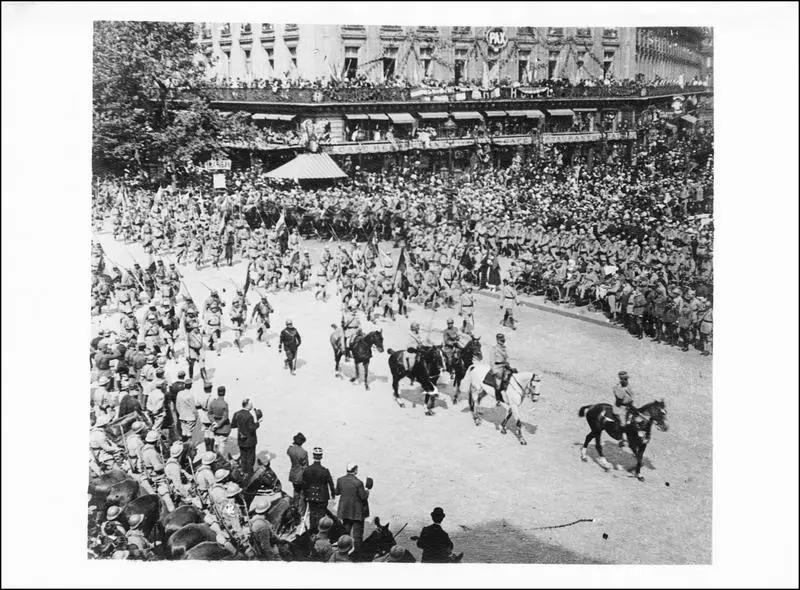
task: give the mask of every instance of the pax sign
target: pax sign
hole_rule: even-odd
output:
[[[498,27],[492,27],[487,29],[485,35],[486,41],[490,50],[497,52],[501,51],[506,46],[508,42],[506,35],[503,29]]]

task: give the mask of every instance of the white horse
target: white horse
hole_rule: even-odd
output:
[[[502,404],[508,412],[501,423],[501,434],[507,434],[506,426],[509,420],[513,416],[515,423],[515,434],[522,445],[528,444],[522,433],[519,407],[526,396],[530,396],[532,402],[536,401],[539,395],[540,377],[532,372],[519,372],[511,375],[507,388],[503,393],[503,400]],[[460,386],[459,392],[468,394],[469,404],[476,426],[481,422],[480,407],[494,407],[495,399],[494,388],[484,383],[487,373],[492,369],[484,363],[470,366]]]

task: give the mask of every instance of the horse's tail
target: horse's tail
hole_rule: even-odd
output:
[[[581,407],[578,412],[578,416],[583,418],[587,410],[588,409],[592,407],[592,405],[587,405],[582,407]]]

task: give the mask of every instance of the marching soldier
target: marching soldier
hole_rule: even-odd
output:
[[[244,294],[241,290],[237,290],[236,297],[233,301],[231,308],[231,320],[234,326],[234,342],[241,354],[243,351],[241,345],[241,337],[244,333],[247,310],[247,303]]]
[[[465,290],[462,294],[460,298],[459,316],[463,316],[461,331],[466,334],[472,334],[474,327],[474,303],[473,288],[471,285],[467,285]]]
[[[510,327],[516,331],[516,322],[513,316],[513,309],[518,303],[516,289],[505,279],[502,280],[501,295],[503,298],[500,308],[504,310],[504,316],[501,323],[504,326]]]
[[[274,310],[268,301],[266,296],[262,296],[260,302],[254,307],[251,322],[258,316],[259,326],[257,336],[257,340],[261,340],[263,334],[268,347],[271,345],[267,337],[267,332],[270,327],[269,315],[274,312]]]
[[[215,350],[215,346],[221,338],[221,312],[219,304],[213,301],[210,308],[209,308],[206,320],[206,327],[207,345],[210,350]],[[221,350],[216,348],[218,357],[221,355]]]
[[[280,335],[278,352],[280,353],[282,348],[286,354],[285,364],[290,370],[291,375],[295,375],[297,350],[301,343],[301,338],[298,331],[294,328],[291,320],[286,320],[286,326]]]

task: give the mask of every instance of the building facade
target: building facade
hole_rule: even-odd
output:
[[[198,23],[198,39],[212,78],[248,81],[277,77],[301,77],[307,79],[351,78],[361,74],[373,82],[385,81],[397,75],[413,83],[427,78],[458,83],[508,80],[522,84],[533,84],[544,79],[567,78],[574,82],[609,77],[628,80],[637,74],[636,44],[637,30],[633,28],[452,27],[422,26],[417,27],[357,25],[311,25],[256,23]]]

